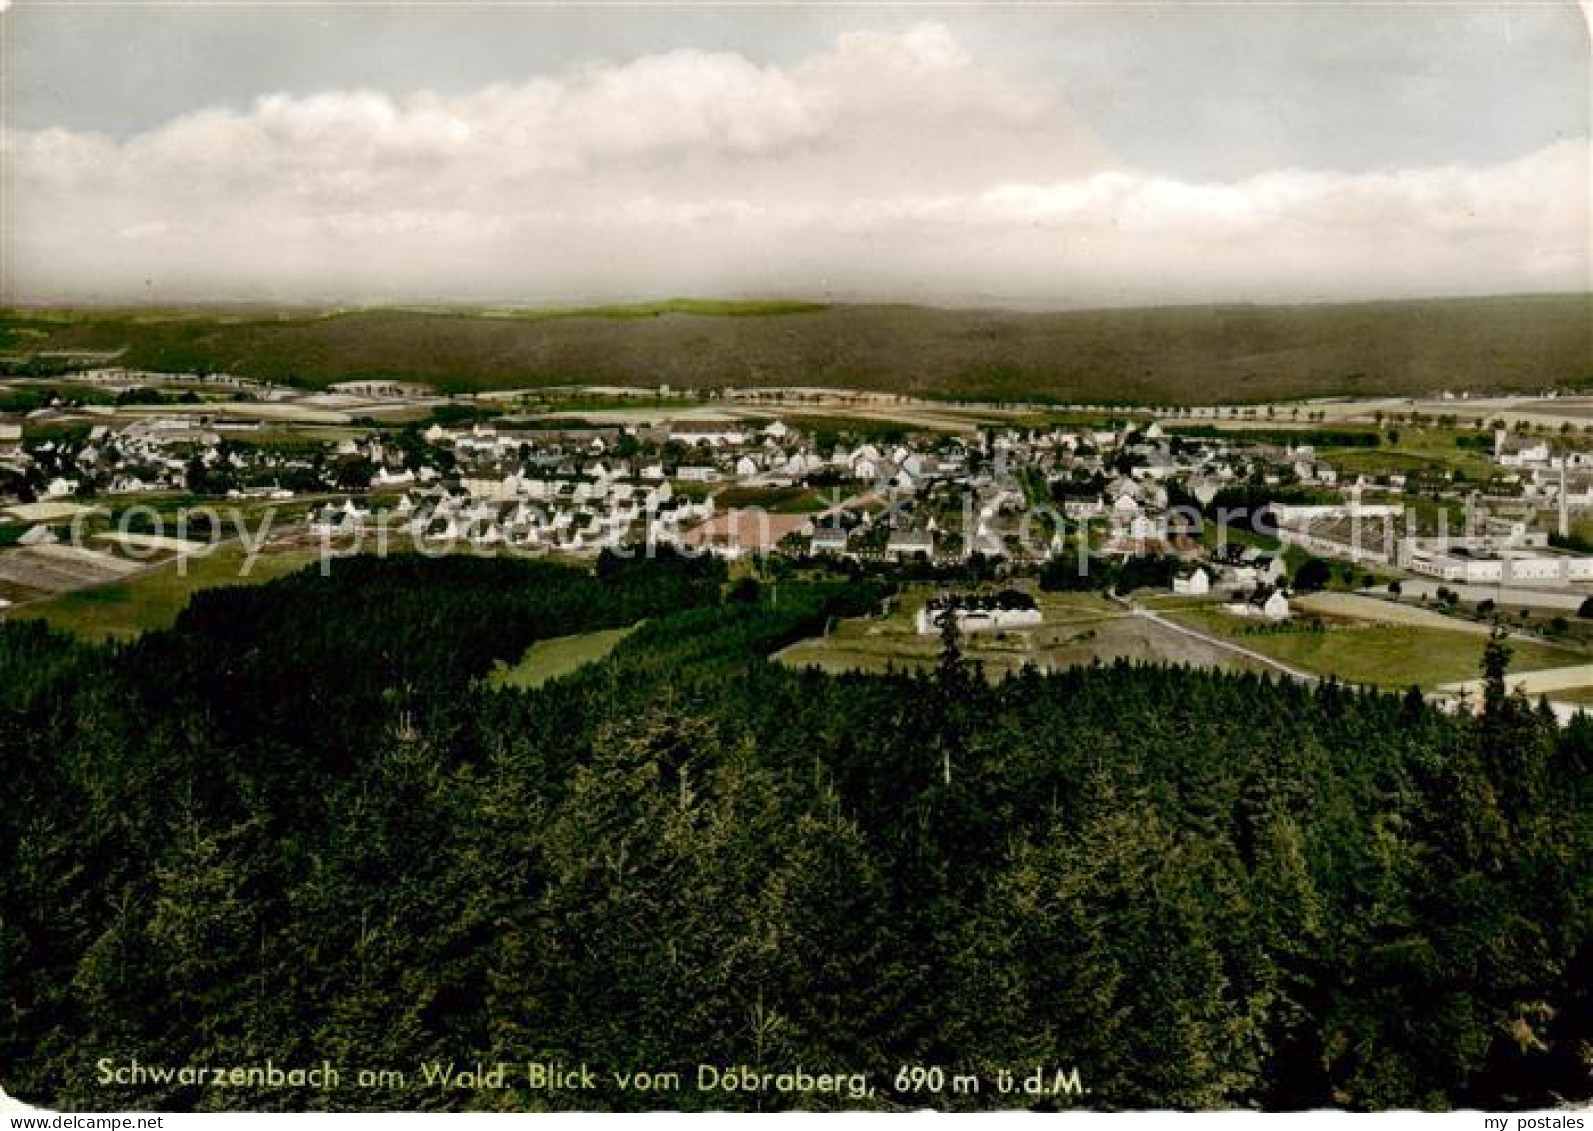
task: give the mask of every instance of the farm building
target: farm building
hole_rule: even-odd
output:
[[[940,631],[944,617],[949,613],[954,615],[961,631],[968,632],[1034,627],[1043,623],[1043,615],[1030,595],[1014,590],[1005,590],[994,595],[950,596],[930,599],[916,614],[915,622],[918,635],[931,635]]]

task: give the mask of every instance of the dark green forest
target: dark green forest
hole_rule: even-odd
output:
[[[790,384],[975,400],[1110,405],[1176,405],[1384,395],[1421,396],[1461,390],[1538,392],[1593,386],[1592,294],[1566,293],[1283,306],[1246,304],[1049,311],[769,302],[674,301],[618,308],[492,311],[465,308],[332,310],[240,308],[0,308],[0,349],[21,356],[0,363],[0,372],[52,377],[65,368],[59,355],[119,351],[118,364],[160,372],[233,374],[315,388],[339,381],[376,378],[421,381],[452,393],[593,383],[699,390]]]
[[[1557,728],[1545,711],[1504,692],[1505,645],[1487,645],[1488,692],[1478,717],[1445,715],[1408,696],[1127,664],[985,681],[962,657],[953,631],[936,672],[843,676],[789,670],[764,658],[787,643],[878,605],[884,582],[735,584],[712,562],[605,560],[590,574],[538,562],[354,558],[262,586],[201,592],[171,630],[92,647],[29,622],[0,625],[0,1084],[30,1102],[72,1109],[413,1109],[863,1107],[1530,1108],[1593,1095],[1593,725]],[[100,1059],[156,1065],[340,1065],[338,1089],[101,1084]],[[484,676],[538,639],[640,622],[607,658],[534,691],[490,690]],[[590,1091],[446,1088],[421,1080],[421,1063],[584,1062],[599,1073]],[[870,1074],[872,1097],[697,1091],[698,1063]],[[902,1066],[935,1066],[986,1080],[979,1094],[904,1094],[894,1088]],[[1087,1095],[997,1095],[990,1079],[1076,1066]],[[664,1096],[622,1091],[609,1071],[680,1070],[686,1088]],[[404,1070],[403,1086],[358,1088],[354,1067]]]

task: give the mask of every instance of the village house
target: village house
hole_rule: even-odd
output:
[[[1548,465],[1551,459],[1550,448],[1547,440],[1513,436],[1507,429],[1496,429],[1494,436],[1494,460],[1499,466],[1507,468],[1526,468]]]
[[[1211,589],[1211,577],[1204,568],[1197,567],[1192,571],[1174,578],[1172,584],[1172,590],[1175,594],[1190,596],[1205,596],[1209,594]]]
[[[887,540],[885,550],[886,554],[899,560],[911,558],[921,554],[928,558],[934,555],[934,537],[928,530],[896,530],[891,532]]]
[[[820,527],[814,531],[810,545],[810,553],[816,555],[825,554],[844,555],[848,552],[849,538],[847,531],[832,527]]]

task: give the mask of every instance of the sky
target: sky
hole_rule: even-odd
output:
[[[1590,41],[1585,13],[1573,3],[1205,3],[682,5],[16,3],[0,13],[0,299],[12,301],[540,304],[669,296],[776,296],[1055,308],[1221,301],[1310,301],[1593,289]]]

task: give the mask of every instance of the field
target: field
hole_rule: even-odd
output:
[[[1264,665],[1161,626],[1148,619],[1127,615],[1121,607],[1095,594],[1040,594],[1036,595],[1046,623],[1031,629],[966,634],[963,640],[964,652],[991,678],[1000,678],[1031,662],[1045,671],[1122,659],[1138,662],[1180,664],[1236,670],[1262,670]],[[938,636],[918,636],[912,617],[932,590],[921,587],[910,592],[887,617],[840,621],[827,636],[798,642],[777,655],[780,662],[795,667],[813,666],[830,672],[926,669],[934,666],[941,648]]]
[[[1399,441],[1374,448],[1340,447],[1323,446],[1317,449],[1318,456],[1346,475],[1410,474],[1415,472],[1456,473],[1468,480],[1485,481],[1498,473],[1488,453],[1456,444],[1457,439],[1477,436],[1477,430],[1446,428],[1416,428],[1402,422],[1385,423],[1385,431],[1393,429],[1399,432]]]
[[[1389,625],[1422,627],[1487,636],[1491,630],[1487,625],[1457,619],[1418,605],[1404,604],[1356,593],[1336,592],[1321,592],[1298,597],[1291,602],[1294,611]]]
[[[730,487],[716,494],[717,505],[722,509],[743,508],[759,508],[776,514],[805,514],[824,510],[828,504],[818,492],[802,487]]]
[[[534,643],[512,668],[500,661],[487,678],[493,688],[511,688],[534,689],[549,681],[569,674],[587,664],[600,660],[639,626],[635,625],[622,628],[548,639]]]
[[[13,548],[0,553],[0,594],[14,600],[29,599],[38,595],[58,593],[88,585],[97,585],[123,577],[139,569],[139,564],[107,554],[60,544],[46,544],[37,546]]]
[[[225,415],[230,418],[278,424],[341,425],[350,422],[350,413],[313,404],[307,399],[292,403],[270,403],[240,402],[230,403],[226,406]],[[155,409],[132,407],[117,410],[116,415],[127,416],[192,416],[203,417],[215,415],[218,409],[212,404],[163,406]]]
[[[1537,589],[1524,586],[1510,587],[1488,584],[1446,583],[1420,578],[1402,580],[1403,594],[1406,599],[1435,596],[1439,588],[1445,588],[1459,595],[1461,599],[1474,605],[1485,600],[1493,600],[1502,612],[1516,614],[1525,609],[1536,610],[1538,615],[1548,617],[1558,614],[1573,615],[1587,597],[1582,594],[1561,592],[1550,589]]]
[[[225,545],[206,555],[185,559],[182,572],[174,561],[130,579],[71,592],[12,611],[10,617],[42,619],[54,626],[94,641],[131,638],[144,631],[170,626],[195,591],[224,585],[259,584],[290,573],[315,560],[309,551],[260,556],[247,576],[240,575],[246,555],[238,545]]]
[[[803,430],[813,434],[842,433],[873,442],[895,442],[916,431],[975,433],[981,423],[1006,420],[1000,412],[940,408],[909,403],[899,407],[827,405],[822,407],[786,406],[779,410],[781,417]]]
[[[89,513],[97,508],[71,502],[49,501],[26,504],[18,504],[4,508],[3,512],[6,517],[20,522],[33,523],[49,523],[71,519],[81,514]]]
[[[1324,628],[1316,631],[1298,620],[1277,628],[1230,616],[1212,605],[1166,612],[1170,619],[1253,650],[1311,674],[1389,689],[1399,689],[1414,685],[1428,689],[1477,677],[1484,644],[1482,635],[1463,624],[1442,627],[1413,624],[1392,624],[1352,618],[1324,619]],[[1587,658],[1580,653],[1536,641],[1512,639],[1513,673],[1578,664]]]
[[[205,548],[207,543],[167,536],[147,534],[108,532],[95,536],[100,539],[134,551],[162,551],[178,554],[193,554]]]
[[[1220,306],[1050,312],[680,301],[631,307],[549,311],[399,310],[250,312],[11,311],[0,316],[0,342],[35,351],[122,349],[119,365],[167,371],[218,370],[314,387],[371,376],[428,383],[448,393],[589,383],[683,389],[796,383],[953,398],[1124,404],[1255,403],[1289,398],[1427,394],[1447,390],[1572,388],[1593,381],[1593,345],[1587,333],[1593,296],[1580,294],[1279,307]]]

